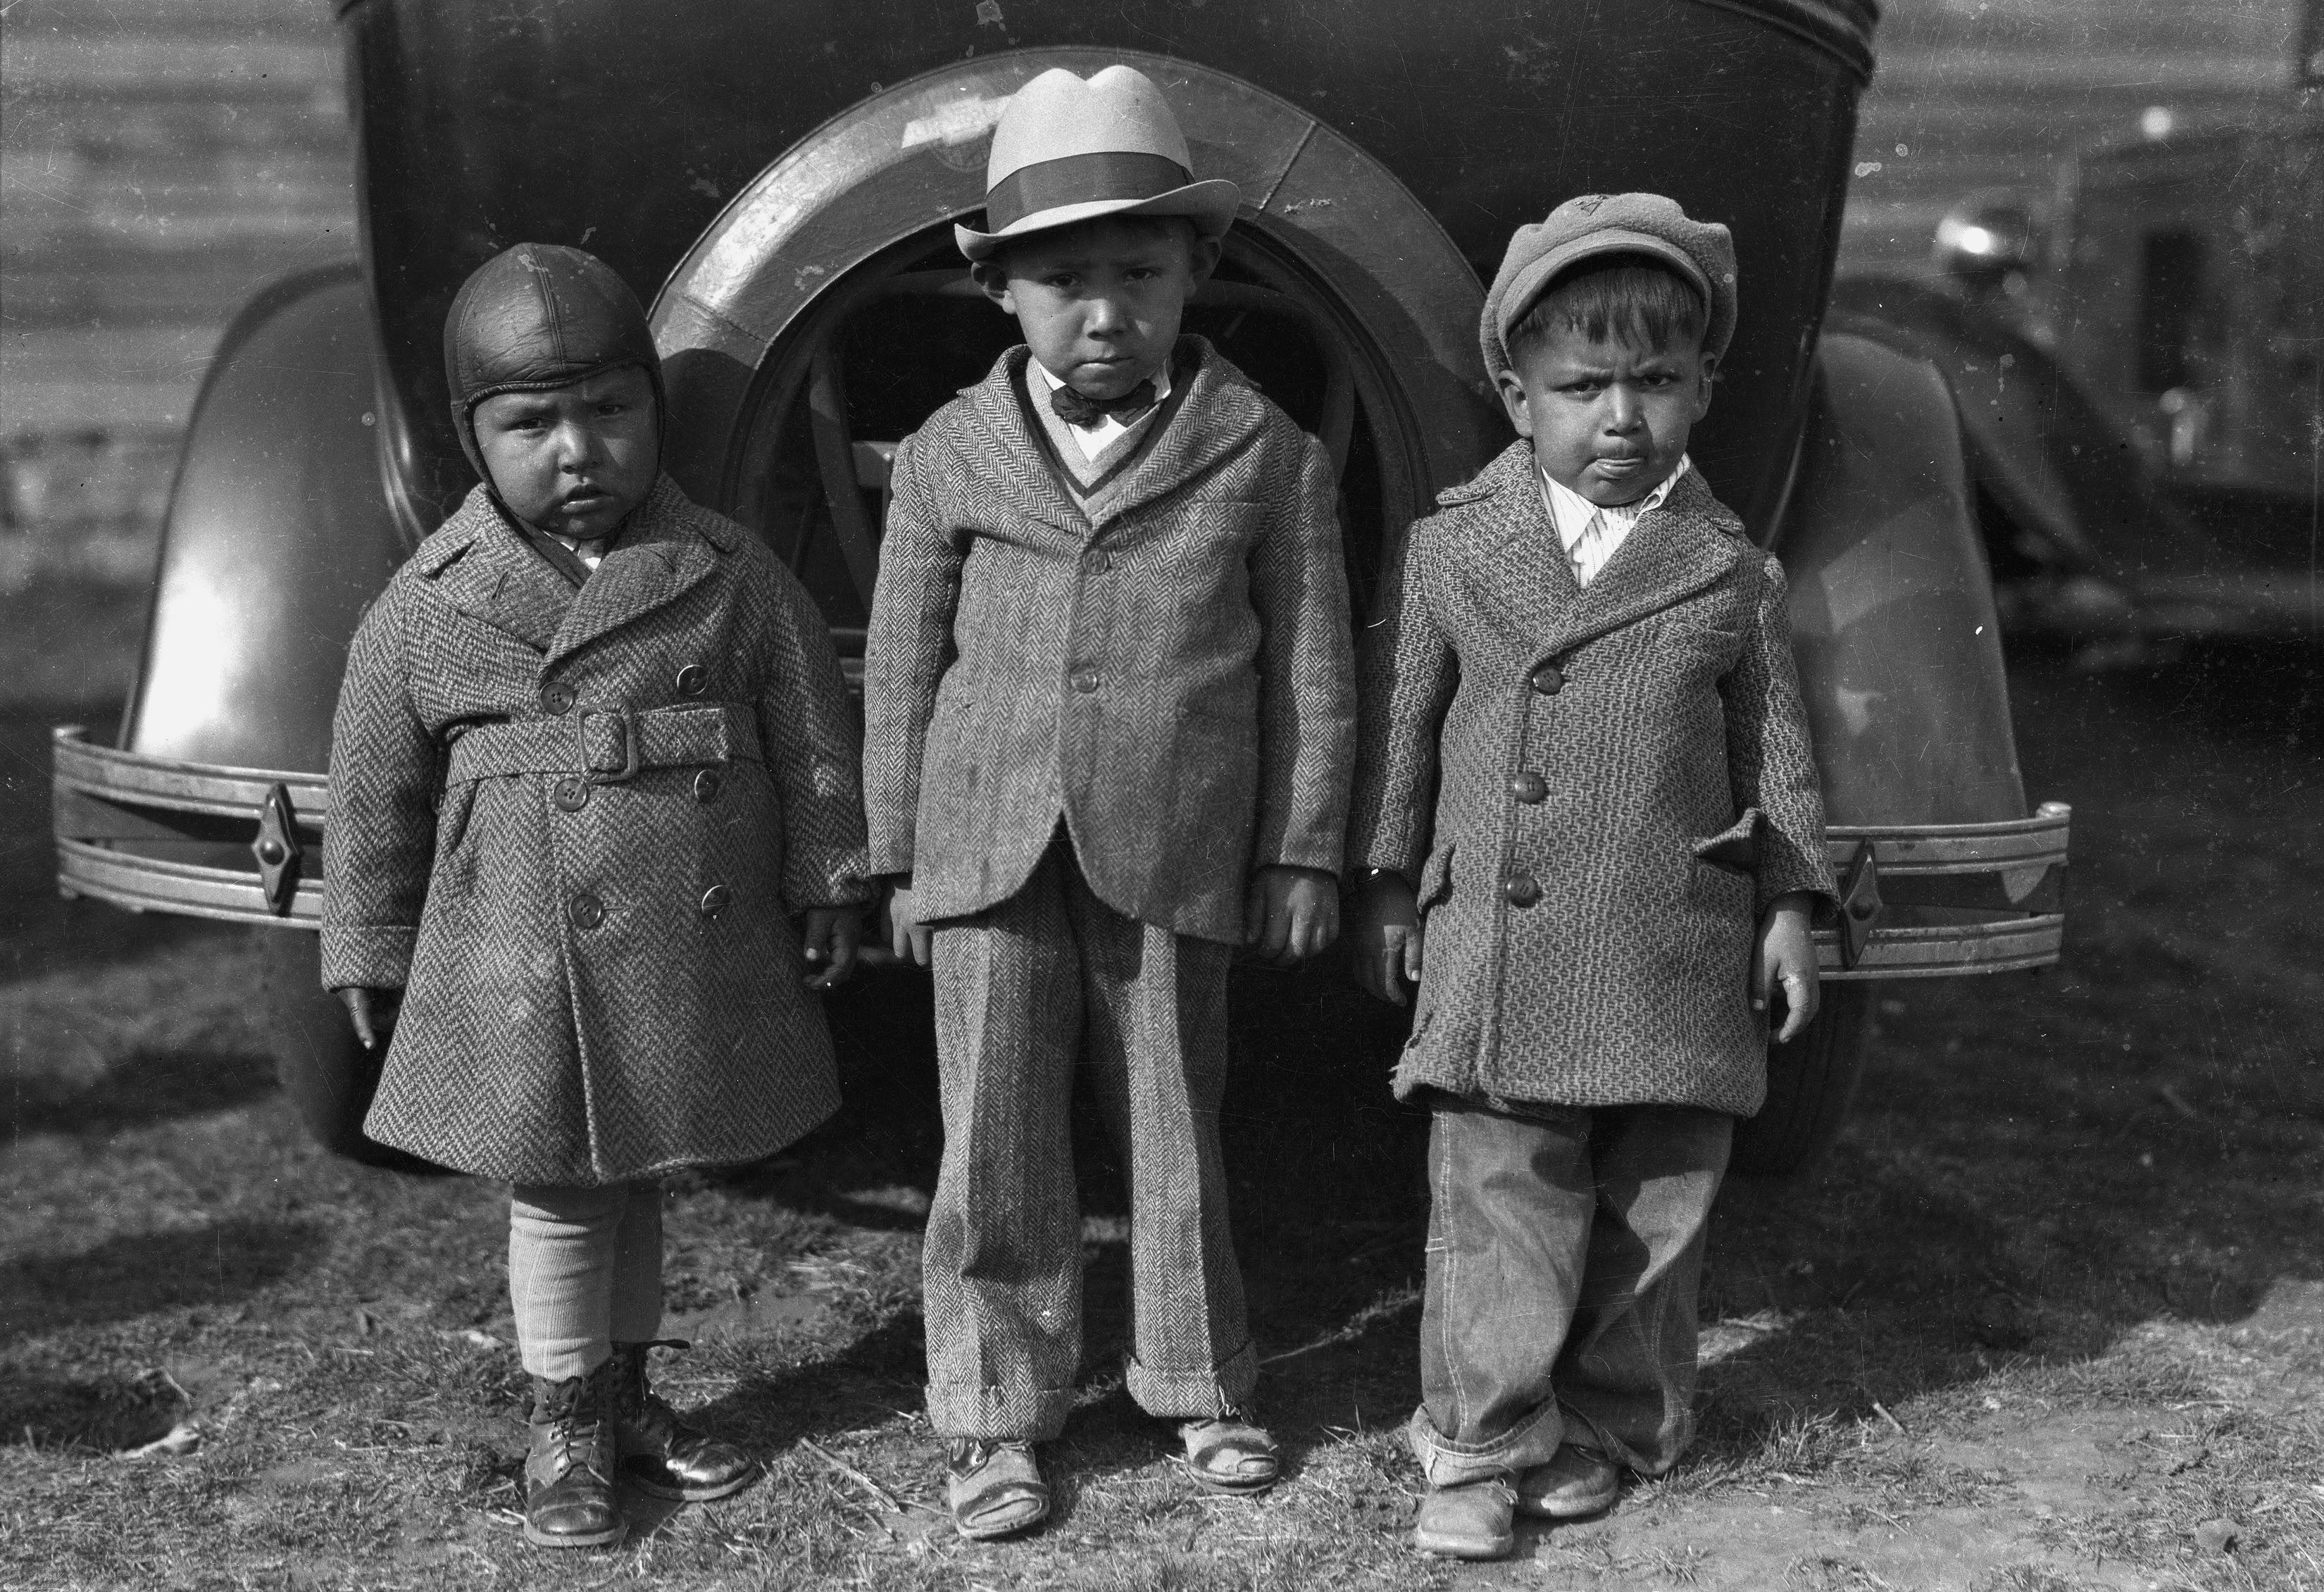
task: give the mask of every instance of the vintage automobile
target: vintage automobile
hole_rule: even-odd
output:
[[[1346,558],[1360,623],[1408,523],[1508,441],[1476,355],[1481,290],[1511,229],[1577,191],[1658,189],[1736,229],[1746,310],[1696,460],[1792,572],[1795,631],[1847,899],[1821,935],[1830,1001],[1810,1034],[1774,1053],[1770,1104],[1741,1137],[1738,1165],[1780,1171],[1805,1163],[1839,1129],[1868,1040],[1869,980],[2034,968],[2059,957],[2069,813],[2023,792],[1992,599],[1951,393],[1935,369],[1857,331],[1822,329],[1858,96],[1871,69],[1872,0],[1631,0],[1620,8],[1560,0],[1512,8],[1086,0],[585,1],[511,8],[450,0],[350,0],[340,11],[360,134],[362,258],[283,279],[251,301],[219,347],[183,446],[137,689],[112,745],[60,728],[54,759],[60,886],[71,894],[262,926],[282,1082],[326,1144],[380,1160],[359,1129],[374,1076],[316,974],[329,720],[352,628],[389,573],[471,483],[448,420],[438,329],[465,273],[514,240],[567,241],[601,254],[650,300],[671,401],[668,466],[689,492],[761,533],[808,582],[851,668],[859,662],[892,443],[988,365],[1013,329],[967,288],[950,224],[979,209],[988,133],[1005,97],[1040,69],[1130,60],[1166,86],[1204,171],[1236,180],[1245,202],[1222,270],[1190,317],[1324,443],[1341,472]]]
[[[2063,632],[2098,643],[2224,635],[2324,643],[2324,587],[2319,587],[2315,535],[2324,446],[2324,0],[2309,0],[2287,97],[2240,116],[2187,121],[2163,105],[2063,161],[2048,196],[1991,190],[1965,197],[1940,223],[1933,244],[1939,280],[1844,279],[1834,289],[1835,319],[1938,366],[1956,391],[1978,502],[2012,624]]]

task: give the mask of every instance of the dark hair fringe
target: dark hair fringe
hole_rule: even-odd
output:
[[[1590,258],[1557,278],[1509,329],[1503,341],[1513,363],[1563,326],[1595,341],[1616,341],[1636,349],[1661,349],[1685,339],[1700,343],[1708,325],[1707,309],[1692,284],[1670,265],[1651,255],[1614,254]]]

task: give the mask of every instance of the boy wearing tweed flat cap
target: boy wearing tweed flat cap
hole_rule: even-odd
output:
[[[1514,237],[1487,300],[1480,343],[1520,440],[1411,532],[1389,619],[1367,640],[1350,853],[1363,873],[1351,938],[1359,982],[1391,1002],[1418,982],[1417,1011],[1394,1087],[1432,1108],[1432,1208],[1422,1347],[1424,1400],[1407,1431],[1429,1483],[1416,1536],[1425,1551],[1485,1560],[1510,1551],[1513,1513],[1572,1519],[1610,1504],[1620,1468],[1661,1475],[1692,1434],[1696,1288],[1705,1227],[1736,1119],[1762,1104],[1770,990],[1782,991],[1784,1040],[1812,1018],[1818,995],[1809,909],[1831,891],[1820,794],[1791,653],[1781,566],[1751,543],[1685,456],[1736,319],[1735,264],[1729,235],[1657,195],[1577,198]]]
[[[1227,1066],[1225,977],[1238,945],[1282,964],[1314,953],[1333,938],[1353,715],[1347,598],[1324,452],[1201,338],[1178,335],[1185,300],[1214,266],[1238,199],[1232,183],[1194,180],[1184,139],[1158,88],[1137,70],[1114,65],[1086,79],[1053,69],[1012,97],[993,135],[984,227],[957,231],[979,286],[1019,322],[1026,341],[899,448],[866,655],[866,788],[874,866],[894,881],[889,908],[896,951],[933,967],[946,1143],[924,1252],[930,1422],[948,1442],[948,1500],[961,1532],[984,1540],[1030,1530],[1049,1510],[1033,1445],[1057,1436],[1072,1404],[1080,1346],[1081,1233],[1067,1125],[1075,1068],[1088,1068],[1130,1182],[1133,1342],[1127,1388],[1145,1411],[1177,1424],[1186,1470],[1205,1488],[1252,1494],[1275,1481],[1276,1449],[1249,1408],[1257,1366],[1230,1232],[1217,1125]]]
[[[366,1130],[376,1140],[511,1187],[510,1291],[521,1358],[535,1392],[524,1494],[527,1539],[557,1549],[612,1544],[625,1532],[614,1476],[666,1497],[705,1501],[741,1490],[759,1473],[750,1454],[690,1427],[647,1385],[646,1362],[661,1324],[661,1175],[679,1167],[756,1162],[812,1129],[838,1104],[833,1055],[815,990],[848,976],[867,882],[853,712],[826,630],[804,588],[754,536],[691,502],[660,470],[660,365],[641,307],[613,270],[578,249],[524,244],[499,255],[466,280],[447,319],[444,351],[456,429],[482,482],[389,581],[356,631],[334,720],[320,963],[366,1047],[386,1051]]]

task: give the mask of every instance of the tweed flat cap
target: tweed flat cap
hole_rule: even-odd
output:
[[[1521,227],[1513,236],[1487,296],[1480,325],[1480,344],[1489,379],[1509,366],[1505,340],[1509,330],[1561,273],[1589,257],[1610,254],[1646,254],[1668,262],[1702,294],[1708,308],[1703,349],[1715,356],[1724,354],[1736,326],[1738,294],[1736,261],[1731,233],[1725,225],[1692,220],[1676,202],[1662,195],[1635,192],[1614,195],[1583,195],[1561,203],[1544,222]]]
[[[560,387],[626,364],[642,366],[654,387],[658,422],[666,422],[660,364],[643,309],[627,283],[606,264],[576,247],[525,243],[512,245],[478,268],[463,283],[447,315],[444,330],[444,359],[456,433],[480,477],[491,481],[472,429],[472,414],[478,403],[497,393]]]

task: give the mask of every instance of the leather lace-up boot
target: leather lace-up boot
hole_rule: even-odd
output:
[[[757,1460],[738,1446],[710,1436],[686,1422],[667,1402],[651,1391],[646,1374],[647,1353],[655,1347],[687,1347],[684,1339],[614,1344],[610,1373],[623,1477],[641,1490],[659,1497],[697,1503],[727,1496],[749,1486],[761,1473]]]
[[[624,1535],[625,1523],[614,1495],[616,1435],[607,1396],[610,1362],[586,1374],[560,1381],[533,1377],[534,1405],[530,1421],[530,1446],[525,1467],[526,1498],[525,1536],[530,1542],[550,1548],[586,1548],[613,1544]]]

